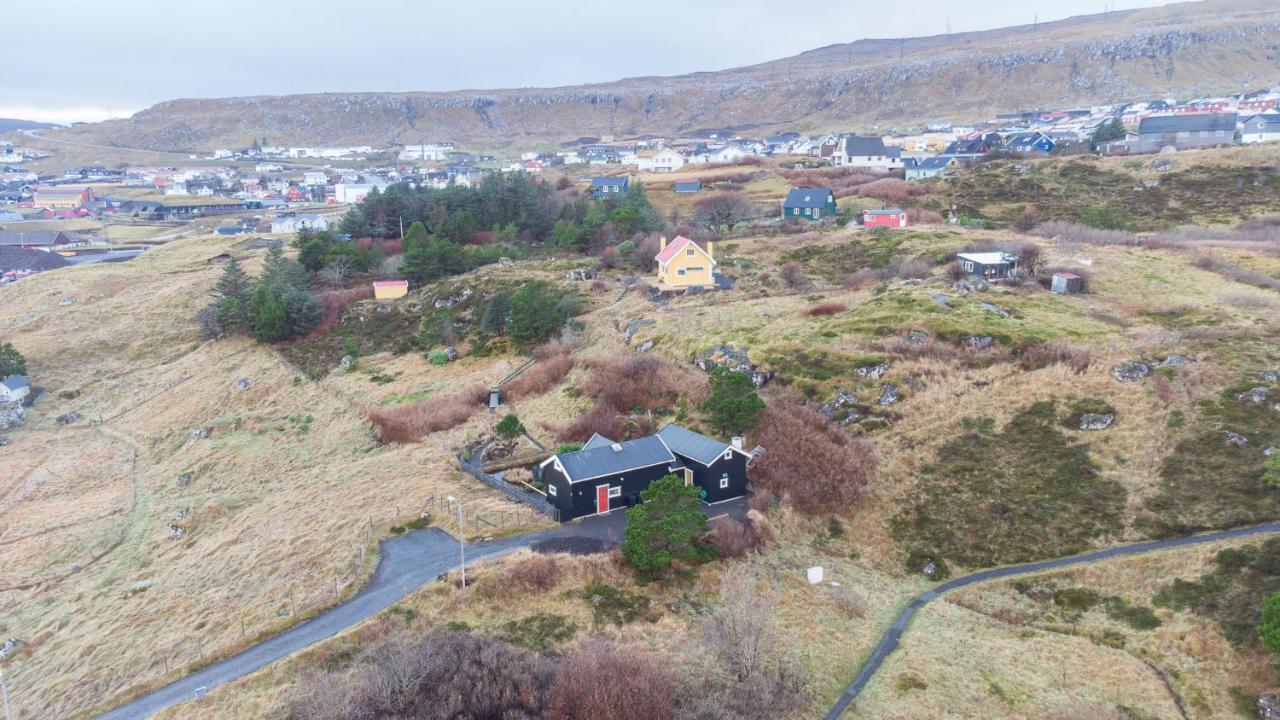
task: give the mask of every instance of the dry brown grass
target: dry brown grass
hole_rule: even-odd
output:
[[[805,311],[805,315],[811,317],[815,317],[835,315],[847,309],[846,306],[840,303],[828,302],[830,303],[822,303],[814,306]]]
[[[379,436],[384,442],[399,443],[417,442],[425,435],[457,427],[482,409],[490,391],[483,384],[476,384],[458,392],[408,405],[367,408],[366,418],[376,427]]]
[[[543,394],[561,382],[575,366],[571,348],[554,341],[538,349],[539,361],[503,388],[505,394],[512,402],[535,395]]]

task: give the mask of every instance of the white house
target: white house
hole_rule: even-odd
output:
[[[376,187],[372,184],[362,184],[340,183],[335,186],[335,202],[343,204],[355,204],[363,202],[364,198]]]
[[[329,222],[324,216],[316,215],[292,215],[277,217],[271,221],[271,234],[296,234],[299,230],[306,229],[317,232],[329,230]]]
[[[304,171],[303,176],[302,184],[306,186],[320,186],[328,184],[328,174],[322,171]]]
[[[725,164],[733,164],[741,161],[749,155],[747,151],[736,145],[727,144],[724,146],[708,153],[707,158],[708,163]]]
[[[20,401],[26,398],[30,392],[30,384],[24,375],[9,375],[0,382],[0,402],[7,403]]]
[[[879,172],[887,172],[902,169],[903,165],[900,148],[887,148],[882,138],[852,135],[844,135],[840,139],[832,159],[832,165],[861,168]]]
[[[454,148],[453,143],[431,143],[429,144],[420,144],[404,145],[399,154],[399,160],[412,161],[416,160],[427,161],[441,161],[446,160],[448,155]]]
[[[670,148],[664,148],[657,151],[639,153],[637,156],[639,172],[672,172],[683,167],[686,161],[682,154]]]
[[[1241,144],[1255,144],[1269,142],[1280,141],[1280,114],[1260,114],[1251,117],[1245,118],[1241,124]]]

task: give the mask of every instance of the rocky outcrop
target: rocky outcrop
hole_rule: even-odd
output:
[[[877,401],[879,405],[884,406],[893,405],[900,401],[900,392],[898,386],[892,383],[886,383],[882,385],[881,392]]]
[[[1280,692],[1274,692],[1270,693],[1265,693],[1259,697],[1257,705],[1259,718],[1266,720],[1280,720]]]
[[[0,430],[14,429],[25,425],[26,411],[20,400],[20,402],[0,403]]]
[[[633,339],[638,332],[645,327],[656,325],[656,319],[641,318],[630,321],[627,325],[623,333],[624,342],[629,346]]]
[[[841,424],[848,424],[859,421],[863,415],[859,410],[857,397],[848,388],[840,387],[833,398],[824,403],[820,407],[820,412],[827,420]]]
[[[1130,361],[1117,364],[1112,369],[1112,375],[1118,381],[1126,383],[1132,383],[1141,381],[1151,373],[1151,367],[1147,363],[1140,361]]]
[[[1244,447],[1248,442],[1248,438],[1242,434],[1231,431],[1226,431],[1224,434],[1224,440],[1227,445],[1235,447]]]
[[[750,362],[747,350],[726,344],[717,344],[709,348],[694,359],[694,363],[701,369],[708,372],[717,367],[725,367],[731,370],[747,374],[757,388],[762,387],[774,376],[772,372],[759,370]]]
[[[1239,401],[1247,401],[1256,404],[1263,404],[1268,400],[1271,390],[1264,386],[1258,386],[1244,392],[1236,394],[1235,398]]]
[[[1079,429],[1087,431],[1096,431],[1108,429],[1115,420],[1115,413],[1091,413],[1085,412],[1080,415]]]
[[[855,370],[855,373],[859,379],[868,380],[877,380],[884,376],[889,367],[887,361],[875,364],[860,367]]]
[[[58,425],[63,426],[69,425],[78,421],[81,419],[81,414],[77,411],[72,410],[57,417],[55,421]]]

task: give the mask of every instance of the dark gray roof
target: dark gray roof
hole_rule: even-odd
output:
[[[29,387],[29,382],[24,375],[10,375],[3,379],[0,383],[11,390],[15,390]]]
[[[34,230],[30,231],[0,230],[0,245],[20,245],[43,246],[73,242],[76,240],[64,231],[48,231]]]
[[[848,157],[882,157],[888,155],[882,138],[853,135],[847,135],[845,139],[845,152]]]
[[[717,459],[722,453],[731,448],[728,444],[674,424],[669,424],[660,430],[657,435],[666,445],[670,450],[679,455],[696,461],[704,465],[709,465]]]
[[[832,197],[831,191],[826,188],[793,188],[789,192],[785,202],[785,207],[812,208],[821,208],[826,206],[828,199]]]
[[[918,161],[916,168],[922,170],[928,170],[945,169],[952,160],[951,158],[939,157],[932,157],[928,158],[924,158]]]
[[[1140,123],[1138,132],[1142,135],[1149,134],[1165,134],[1183,132],[1221,131],[1235,133],[1238,116],[1234,113],[1217,113],[1215,114],[1200,114],[1157,116],[1144,118]]]
[[[654,435],[633,440],[556,455],[570,481],[575,482],[657,465],[674,463],[676,459],[659,438]]]
[[[1280,131],[1280,114],[1259,114],[1243,119],[1246,132],[1251,131],[1256,132],[1261,129],[1263,129],[1268,132],[1276,132]]]
[[[586,442],[580,450],[592,449],[599,447],[606,447],[612,445],[614,441],[595,432],[590,439]]]

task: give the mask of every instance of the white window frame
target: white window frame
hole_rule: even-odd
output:
[[[548,496],[553,497],[557,497],[557,487],[553,484],[548,484],[547,488]]]
[[[729,486],[729,477],[727,473],[723,473],[719,481],[719,489],[727,489]]]
[[[724,460],[728,460],[731,459],[732,455],[732,450],[726,450],[724,453],[723,458]]]
[[[620,498],[621,496],[622,490],[621,486],[610,486],[608,490],[608,496],[611,500],[615,498]]]

